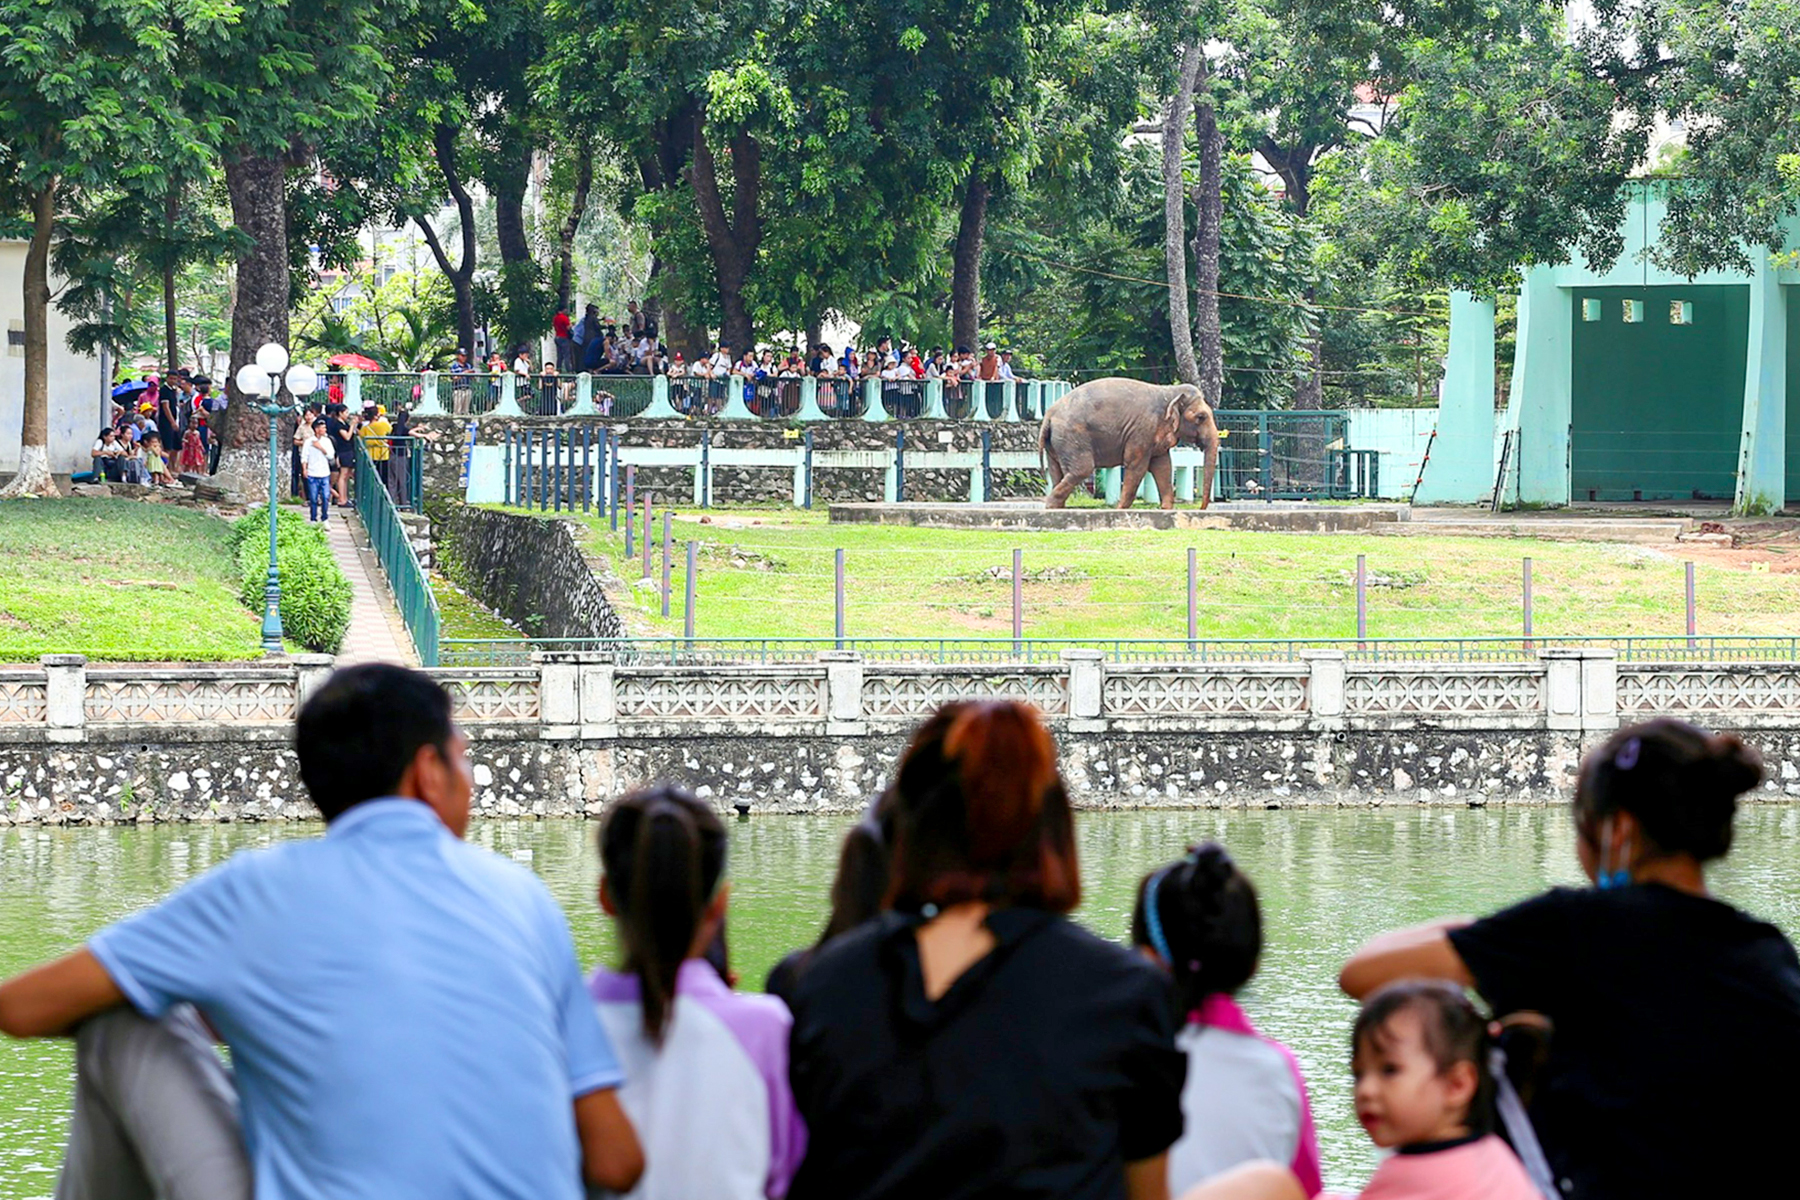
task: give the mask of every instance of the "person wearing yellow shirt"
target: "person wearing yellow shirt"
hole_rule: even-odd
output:
[[[371,461],[375,466],[384,486],[387,485],[390,455],[390,444],[388,440],[392,427],[387,418],[385,407],[373,406],[371,411],[367,411],[359,433],[365,440],[365,447]]]

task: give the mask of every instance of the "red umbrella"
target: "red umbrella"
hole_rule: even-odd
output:
[[[380,364],[374,360],[363,355],[354,353],[344,353],[332,357],[327,360],[327,366],[364,371],[377,371],[381,369]]]

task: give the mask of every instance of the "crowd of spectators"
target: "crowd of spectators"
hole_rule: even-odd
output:
[[[218,448],[212,437],[212,428],[228,402],[222,391],[217,392],[210,377],[178,367],[163,373],[123,381],[113,388],[109,422],[100,431],[91,451],[95,476],[99,481],[133,483],[149,486],[178,487],[178,475],[208,471],[216,464]]]
[[[305,496],[311,521],[327,521],[331,505],[343,507],[353,504],[357,469],[355,445],[360,438],[381,484],[398,505],[410,502],[409,456],[415,452],[409,409],[398,408],[390,421],[386,406],[367,401],[357,413],[342,400],[342,388],[334,382],[328,386],[326,402],[307,404],[295,426],[290,457],[291,493],[296,497]]]

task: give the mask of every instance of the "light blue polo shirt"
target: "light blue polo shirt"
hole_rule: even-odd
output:
[[[455,838],[425,804],[401,798],[359,803],[331,824],[325,836],[237,855],[155,906],[98,933],[88,946],[136,1009],[155,1018],[181,1000],[195,1003],[231,1048],[258,1200],[495,1197],[578,1200],[582,1192],[573,1098],[622,1083],[622,1072],[585,989],[564,915],[530,870]]]

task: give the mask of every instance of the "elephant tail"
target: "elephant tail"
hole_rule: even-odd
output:
[[[1054,466],[1055,473],[1059,475],[1063,473],[1062,466],[1055,453],[1051,436],[1051,422],[1047,417],[1041,425],[1039,439],[1040,465],[1045,467],[1047,473]]]

